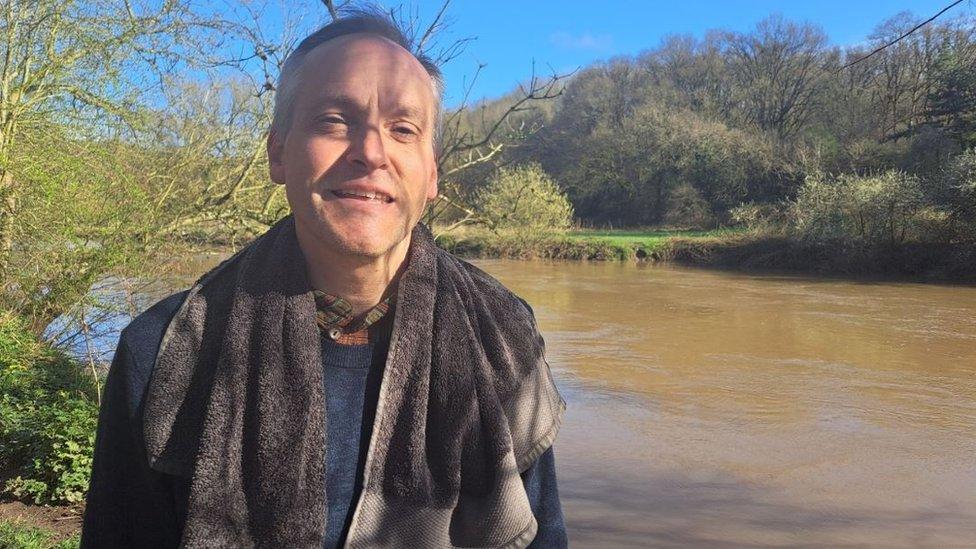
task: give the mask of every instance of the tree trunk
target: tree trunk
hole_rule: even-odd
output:
[[[0,290],[5,289],[7,282],[7,274],[11,252],[13,247],[15,219],[17,207],[17,199],[14,187],[13,176],[10,170],[6,168],[0,168],[0,197],[2,197],[2,204],[0,204]]]

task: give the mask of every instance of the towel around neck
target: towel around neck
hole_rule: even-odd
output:
[[[363,489],[347,539],[347,547],[525,547],[534,537],[537,526],[518,476],[556,439],[565,405],[553,382],[533,315],[524,302],[487,274],[437,247],[428,229],[417,224],[398,287],[392,339],[384,373],[366,465]],[[154,470],[192,478],[182,547],[322,547],[326,517],[323,377],[314,302],[291,215],[196,282],[166,330],[150,381],[143,418],[146,453]]]

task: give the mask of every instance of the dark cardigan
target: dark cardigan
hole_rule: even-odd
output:
[[[175,547],[179,545],[186,514],[189,479],[165,474],[149,468],[142,433],[142,414],[144,399],[155,357],[164,331],[186,294],[182,292],[164,299],[139,316],[123,331],[104,389],[97,434],[93,470],[84,521],[82,547],[98,548],[145,547]],[[559,501],[553,452],[551,448],[520,476],[539,525],[538,533],[530,548],[559,548],[567,545],[564,521]],[[366,452],[362,438],[358,449],[360,457]],[[376,403],[374,394],[372,399],[367,396],[366,408]],[[357,485],[354,500],[361,487]]]

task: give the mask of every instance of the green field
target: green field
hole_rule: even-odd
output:
[[[690,230],[668,229],[649,229],[647,230],[589,230],[571,231],[565,235],[570,239],[607,241],[617,245],[638,245],[655,246],[660,244],[669,238],[703,238],[728,236],[743,233],[742,229]]]
[[[744,232],[736,229],[700,230],[656,229],[604,230],[576,230],[563,233],[529,236],[512,230],[495,233],[479,227],[469,227],[438,237],[438,245],[461,256],[489,258],[496,257],[529,259],[533,258],[583,260],[664,260],[669,255],[670,243],[677,239],[685,241],[699,239],[710,239],[733,237]]]

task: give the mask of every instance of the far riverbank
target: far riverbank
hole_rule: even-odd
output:
[[[441,235],[437,240],[441,247],[464,258],[540,259],[602,261],[672,262],[679,265],[751,272],[767,272],[774,271],[838,277],[871,277],[929,282],[976,284],[976,244],[909,243],[890,245],[872,245],[841,241],[808,242],[786,237],[762,235],[733,229],[707,231],[656,230],[638,231],[583,231],[532,237],[510,234],[495,234],[485,231]]]

